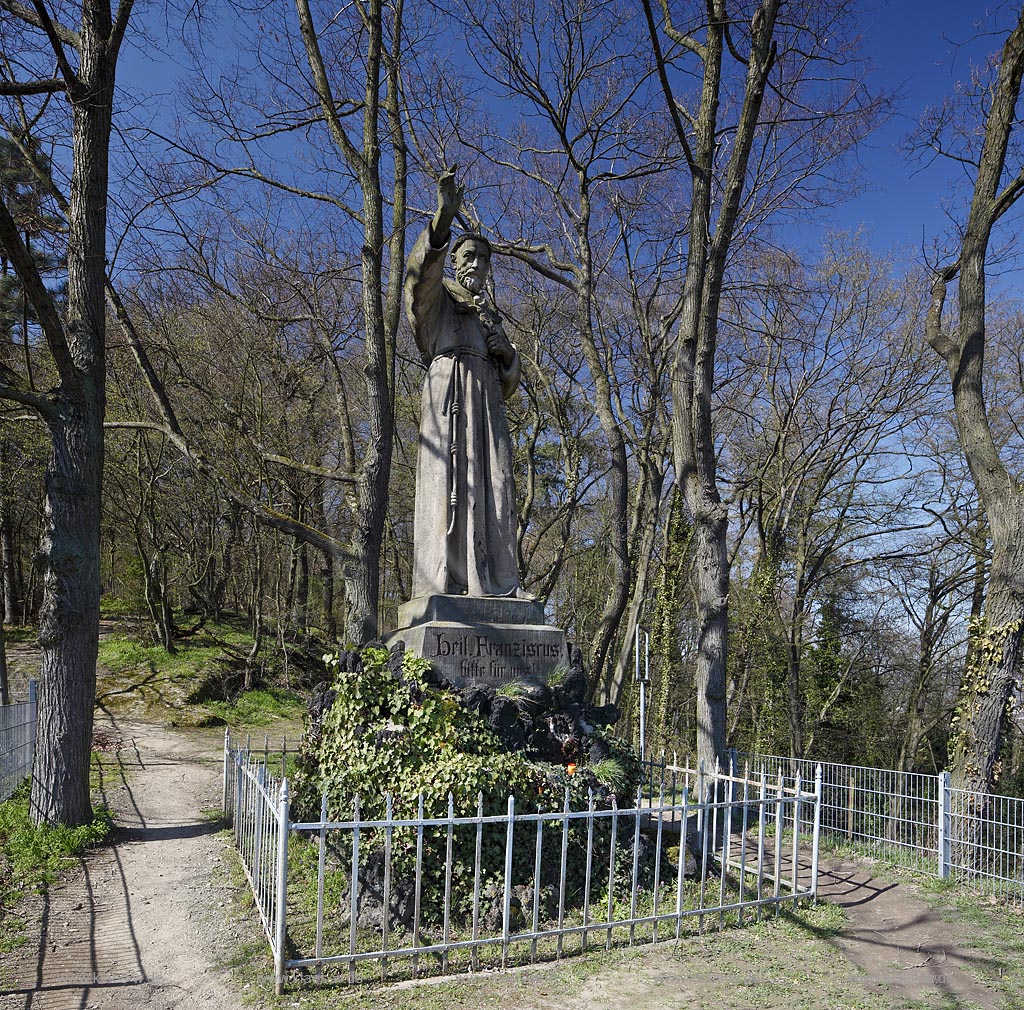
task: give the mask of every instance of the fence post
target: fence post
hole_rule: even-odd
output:
[[[281,782],[278,816],[277,879],[276,885],[275,924],[275,991],[278,996],[283,994],[285,957],[288,853],[289,813],[289,792],[287,778]]]
[[[507,819],[507,827],[505,861],[505,872],[503,902],[502,952],[501,963],[503,970],[507,965],[509,940],[511,929],[511,899],[515,805],[514,793],[508,796]]]
[[[937,846],[938,866],[938,876],[942,879],[948,878],[950,873],[951,853],[951,818],[950,795],[951,782],[949,771],[943,771],[937,776],[938,800],[938,842]]]
[[[822,763],[817,763],[815,773],[815,811],[813,820],[811,884],[811,892],[812,902],[816,903],[817,896],[820,848],[820,830],[822,797],[823,789],[822,784],[823,772]]]
[[[222,798],[222,810],[223,820],[227,822],[228,814],[229,774],[230,738],[230,732],[229,727],[225,727],[223,757]]]
[[[851,841],[854,827],[854,815],[856,776],[855,770],[851,770],[849,778],[847,814],[847,842]]]
[[[240,846],[240,823],[243,816],[242,806],[243,794],[243,777],[240,773],[241,752],[235,751],[231,758],[233,766],[232,770],[234,785],[234,797],[232,823],[233,835],[236,846]]]
[[[30,710],[28,730],[26,736],[27,753],[24,764],[30,773],[34,773],[34,764],[36,748],[38,725],[38,680],[31,679],[28,685]]]

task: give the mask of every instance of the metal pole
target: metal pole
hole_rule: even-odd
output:
[[[645,762],[645,737],[646,715],[646,700],[645,683],[642,679],[640,682],[640,758],[641,762]]]
[[[515,804],[514,794],[510,794],[508,798],[507,813],[507,823],[502,923],[502,948],[501,965],[503,969],[507,967],[509,940],[511,929],[511,901]]]
[[[646,688],[650,678],[649,659],[649,633],[642,629],[638,624],[635,629],[634,654],[634,678],[639,684],[640,702],[639,731],[639,747],[641,764],[646,760]],[[644,663],[642,672],[640,657],[642,640],[644,648]]]
[[[951,852],[951,824],[950,791],[951,781],[949,771],[943,771],[938,776],[938,876],[942,879],[947,879],[950,874]]]
[[[285,957],[288,853],[289,813],[289,792],[287,779],[283,779],[281,785],[278,818],[278,835],[275,938],[275,991],[278,996],[283,994]]]
[[[813,822],[811,883],[811,894],[812,902],[816,902],[817,898],[820,846],[820,832],[822,793],[822,781],[823,771],[821,763],[817,763],[815,774],[815,809]]]
[[[228,812],[229,757],[230,753],[230,731],[228,727],[225,727],[224,740],[223,763],[222,800],[222,812],[224,820],[227,820]]]

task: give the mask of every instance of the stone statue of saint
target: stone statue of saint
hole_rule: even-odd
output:
[[[482,235],[464,234],[450,245],[455,280],[444,278],[444,263],[451,239],[451,225],[461,205],[464,188],[456,184],[454,167],[439,180],[437,210],[408,257],[405,285],[406,311],[427,371],[423,386],[415,497],[413,598],[434,594],[465,594],[471,596],[513,596],[520,595],[515,545],[517,516],[510,436],[504,402],[516,389],[521,373],[520,356],[503,331],[502,319],[485,289],[491,254],[490,244]]]

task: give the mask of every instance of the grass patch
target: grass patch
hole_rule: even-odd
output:
[[[214,701],[206,703],[206,707],[218,722],[234,727],[266,725],[277,719],[293,719],[300,718],[305,710],[304,702],[298,694],[283,688],[273,687],[265,687],[244,692],[231,702]]]
[[[1007,1003],[1008,1007],[1023,1007],[1024,1003],[1019,994],[1024,993],[1024,907],[1005,904],[994,896],[972,892],[964,886],[935,878],[920,883],[918,888],[922,897],[947,921],[959,927],[964,949],[979,953],[987,968],[978,974],[985,983],[997,988],[1010,997],[1017,997],[1018,1002]]]
[[[208,624],[177,643],[173,654],[139,634],[120,630],[100,638],[97,701],[102,708],[167,720],[174,725],[195,726],[228,725],[235,727],[266,725],[278,719],[299,719],[305,710],[300,695],[283,687],[260,685],[249,691],[239,691],[244,677],[245,661],[254,641],[246,628],[230,623]],[[263,675],[273,681],[276,671],[264,668]],[[273,663],[272,657],[264,657],[264,664]]]
[[[112,826],[109,816],[102,808],[98,809],[92,822],[77,828],[40,826],[33,825],[29,815],[30,782],[26,780],[10,799],[0,805],[0,952],[10,951],[24,941],[24,922],[17,913],[17,906],[28,892],[43,893],[87,848],[102,843],[108,835]]]
[[[28,626],[17,626],[5,625],[4,630],[5,639],[7,644],[34,643],[37,637],[37,631],[34,627]]]

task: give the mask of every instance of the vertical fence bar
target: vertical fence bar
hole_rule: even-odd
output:
[[[616,855],[618,812],[616,796],[612,794],[611,835],[609,849],[608,891],[607,904],[607,921],[609,925],[607,930],[606,949],[611,949],[613,930],[610,924],[614,919],[615,862]]]
[[[765,821],[767,817],[767,771],[762,764],[759,789],[758,846],[757,879],[757,921],[761,920],[763,905],[763,894],[765,842]]]
[[[224,820],[227,821],[228,813],[229,771],[230,747],[230,728],[225,726],[223,752],[223,769],[222,792],[222,812]]]
[[[815,774],[815,805],[813,821],[811,883],[811,894],[812,902],[817,902],[818,878],[820,855],[820,841],[821,813],[823,793],[823,771],[821,763],[817,763]]]
[[[687,837],[689,792],[689,786],[684,786],[682,797],[682,806],[679,857],[677,870],[676,923],[675,935],[676,941],[680,939],[684,905],[684,887],[688,838]]]
[[[479,970],[479,949],[476,942],[479,938],[479,915],[481,870],[483,819],[483,794],[481,790],[478,794],[474,860],[474,882],[471,932],[473,943],[471,955],[471,970],[475,971]]]
[[[632,870],[630,896],[630,906],[629,943],[633,946],[635,935],[636,907],[638,892],[639,850],[641,811],[640,813],[641,797],[639,787],[635,799],[635,824],[633,844]]]
[[[951,852],[951,792],[950,787],[951,781],[949,771],[943,771],[937,776],[938,799],[938,845],[938,877],[946,880],[950,874]]]
[[[793,817],[794,828],[792,858],[792,872],[791,889],[793,896],[797,894],[799,883],[799,853],[801,810],[801,794],[803,781],[801,772],[798,770],[795,780],[794,812]]]
[[[232,829],[236,847],[241,851],[241,822],[244,815],[242,804],[242,796],[244,777],[241,773],[241,752],[235,752],[233,759],[234,787],[234,812],[232,820]]]
[[[777,794],[775,802],[776,807],[775,830],[775,846],[773,870],[774,875],[773,898],[778,899],[781,893],[781,863],[782,855],[784,808],[784,780],[783,773],[780,769],[777,781]],[[775,913],[777,917],[780,910],[779,901],[775,901]]]
[[[422,888],[424,813],[424,798],[421,792],[418,797],[417,810],[417,826],[415,866],[414,901],[413,944],[414,951],[412,958],[412,976],[414,980],[418,977],[418,955],[415,951],[419,946],[421,910]],[[474,911],[474,923],[478,910],[478,906]],[[478,844],[478,861],[479,859],[479,842]]]
[[[595,800],[593,791],[591,787],[588,791],[588,809],[586,855],[585,864],[583,912],[582,950],[586,952],[588,941],[588,931],[590,908],[594,826]]]
[[[565,788],[562,828],[562,839],[560,861],[558,913],[558,934],[556,944],[556,957],[561,958],[563,947],[563,936],[562,931],[564,922],[567,870],[570,802],[569,787]]]
[[[536,824],[534,861],[533,886],[532,932],[535,934],[539,931],[540,882],[541,877],[544,821],[542,811],[538,808],[538,816]],[[531,943],[531,963],[536,961],[538,945],[536,934]]]
[[[658,926],[658,903],[660,883],[662,841],[664,826],[663,822],[664,800],[664,774],[659,789],[659,797],[657,813],[658,820],[656,832],[655,858],[654,865],[654,882],[652,904],[652,942],[657,942]]]
[[[704,766],[704,762],[702,759],[698,764],[697,785],[697,831],[702,834],[706,831],[706,815],[704,779],[705,775]]]
[[[725,887],[730,857],[733,786],[731,772],[727,781],[725,797],[727,801],[724,814],[720,882],[720,890],[719,903],[720,907],[719,918],[719,926],[720,930],[724,928]],[[730,751],[730,765],[735,751]]]
[[[318,845],[318,858],[315,956],[317,960],[316,971],[316,981],[320,981],[322,977],[322,968],[319,961],[322,956],[322,947],[324,916],[324,898],[326,863],[326,828],[328,809],[328,798],[325,792],[321,799],[320,822]]]
[[[256,806],[253,866],[254,864],[254,879],[257,883],[257,897],[259,901],[259,883],[262,879],[262,856],[264,825],[264,804],[260,801]],[[257,795],[262,792],[265,782],[265,765],[257,765]]]
[[[358,913],[359,872],[360,816],[360,798],[358,794],[354,797],[353,816],[353,828],[350,885],[350,911],[349,952],[351,958],[355,956],[357,944],[356,930]],[[355,984],[355,960],[350,958],[349,965],[349,984]]]
[[[741,832],[739,867],[738,900],[739,904],[737,924],[742,927],[744,923],[744,907],[746,870],[747,840],[749,809],[748,811],[749,789],[749,767],[745,762],[743,772],[743,784]]]
[[[704,909],[706,905],[706,889],[709,859],[708,808],[711,794],[709,789],[699,797],[699,809],[703,811],[702,821],[703,825],[701,836],[701,875],[699,893],[698,918],[698,931],[703,934],[704,928]],[[699,780],[703,783],[703,774]],[[712,810],[712,819],[715,814]]]
[[[286,946],[287,876],[288,862],[289,808],[289,792],[287,778],[281,781],[277,828],[277,869],[275,917],[274,931],[275,939],[275,991],[278,996],[283,993]]]
[[[514,833],[515,801],[514,794],[510,794],[508,799],[505,862],[502,926],[502,951],[501,962],[502,968],[507,967],[508,959],[509,940],[511,929],[511,900]]]
[[[442,952],[442,974],[447,974],[449,963],[449,954],[448,947],[450,940],[451,892],[453,873],[454,796],[449,791],[448,798],[448,808],[446,842],[445,882],[443,903],[443,940],[444,948]]]
[[[381,978],[383,983],[387,978],[387,957],[388,939],[390,923],[390,909],[392,877],[393,822],[393,796],[389,791],[386,796],[385,858],[382,909]]]

